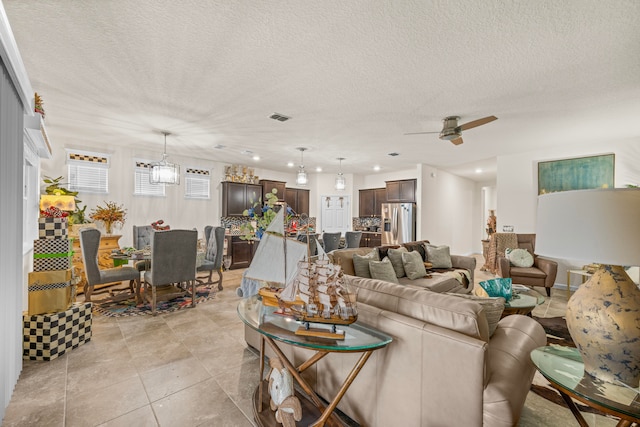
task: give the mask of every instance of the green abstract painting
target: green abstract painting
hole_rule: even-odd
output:
[[[615,154],[602,155],[543,162],[538,162],[538,194],[542,194],[554,192],[585,189],[610,188],[614,188],[614,176]]]

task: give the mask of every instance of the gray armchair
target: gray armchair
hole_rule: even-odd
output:
[[[152,303],[152,315],[156,315],[156,309],[158,296],[157,288],[162,287],[162,296],[165,301],[185,294],[191,288],[192,307],[195,307],[195,294],[197,243],[197,230],[169,230],[167,231],[153,233],[151,248],[151,255],[152,265],[150,270],[144,272],[144,299]],[[178,284],[177,288],[174,284]]]
[[[155,231],[152,226],[137,226],[133,225],[133,247],[136,249],[141,250],[151,245],[152,238]],[[134,263],[134,267],[139,271],[143,271],[150,267],[150,261],[138,261]]]
[[[322,235],[323,244],[323,248],[326,253],[330,253],[329,252],[339,248],[340,241],[341,237],[341,233],[339,232],[334,233],[324,232]]]
[[[345,233],[346,247],[349,248],[355,248],[360,247],[360,243],[362,235],[362,231],[347,231]]]
[[[547,296],[551,296],[551,289],[554,285],[557,273],[558,263],[549,259],[541,258],[534,254],[535,250],[535,234],[516,234],[518,244],[518,248],[526,249],[534,258],[534,264],[530,267],[516,267],[511,265],[509,259],[503,256],[498,255],[497,263],[498,265],[498,274],[504,278],[512,278],[512,282],[529,286],[545,287]]]
[[[218,275],[218,290],[223,290],[222,282],[223,278],[222,269],[222,265],[224,250],[225,229],[221,227],[206,226],[204,232],[205,232],[206,250],[205,258],[202,264],[196,268],[198,272],[205,271],[209,271],[208,281],[203,284],[213,284],[212,277],[213,271],[216,271]]]
[[[104,284],[115,282],[120,282],[128,280],[131,293],[134,293],[134,282],[135,284],[135,292],[139,294],[140,282],[140,273],[137,269],[130,267],[118,267],[100,270],[97,257],[100,244],[101,233],[98,229],[90,228],[85,228],[80,231],[79,236],[80,243],[86,278],[86,283],[83,290],[84,292],[85,301],[90,301],[95,285]]]

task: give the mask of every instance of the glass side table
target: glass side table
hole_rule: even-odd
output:
[[[538,370],[559,392],[581,427],[589,427],[571,398],[573,398],[591,407],[596,408],[603,412],[621,418],[617,426],[630,426],[634,423],[640,423],[640,397],[639,390],[625,385],[605,382],[585,373],[581,356],[576,348],[560,346],[548,346],[535,349],[531,354],[531,358]]]
[[[513,296],[510,301],[506,302],[502,317],[514,314],[529,315],[535,307],[544,303],[545,299],[543,295],[532,289],[524,287],[522,288],[515,288],[514,286]]]
[[[303,418],[298,425],[323,426],[339,426],[343,424],[333,413],[339,402],[370,356],[376,350],[384,347],[392,342],[392,338],[388,335],[356,322],[348,326],[337,326],[346,333],[343,340],[296,335],[295,332],[301,324],[291,317],[275,313],[276,307],[264,306],[256,296],[240,301],[237,310],[238,314],[244,323],[261,334],[260,357],[260,378],[264,378],[264,362],[265,342],[268,344],[307,395],[300,398],[303,409]],[[326,406],[300,374],[330,353],[353,353],[354,351],[362,354],[331,402]],[[274,414],[268,407],[269,397],[266,380],[261,380],[254,394],[254,413],[257,423],[262,426],[275,426]],[[294,366],[283,353],[275,341],[299,347],[315,350],[314,354],[298,367]]]

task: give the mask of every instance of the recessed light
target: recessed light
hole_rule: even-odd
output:
[[[479,173],[478,174],[483,172],[484,171],[480,168],[476,168],[478,169],[475,169],[475,173]]]
[[[258,161],[260,160],[260,156],[256,155],[254,155],[253,158],[254,161]]]
[[[375,165],[373,168],[374,171],[380,171],[381,169],[382,168],[378,165]]]
[[[287,163],[288,168],[289,167],[293,167],[294,166],[294,162],[290,161]]]
[[[322,172],[322,168],[318,166],[318,167],[315,168],[316,172]]]

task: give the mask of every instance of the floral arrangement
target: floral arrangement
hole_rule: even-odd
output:
[[[45,111],[44,111],[42,98],[36,92],[34,95],[34,112],[41,114],[41,115],[44,120],[45,115]]]
[[[261,199],[253,203],[253,206],[243,212],[243,216],[250,218],[250,221],[243,223],[240,227],[241,234],[240,239],[247,240],[254,238],[260,239],[266,229],[274,219],[277,213],[275,209],[278,200],[277,195],[277,189],[273,188],[271,192],[266,194],[264,204]],[[290,207],[287,207],[287,214],[286,221],[290,220],[293,212]]]
[[[107,234],[111,234],[113,225],[123,226],[126,218],[126,209],[125,209],[114,202],[105,202],[105,206],[98,206],[93,210],[91,212],[89,216],[95,221],[101,222],[104,224]]]

